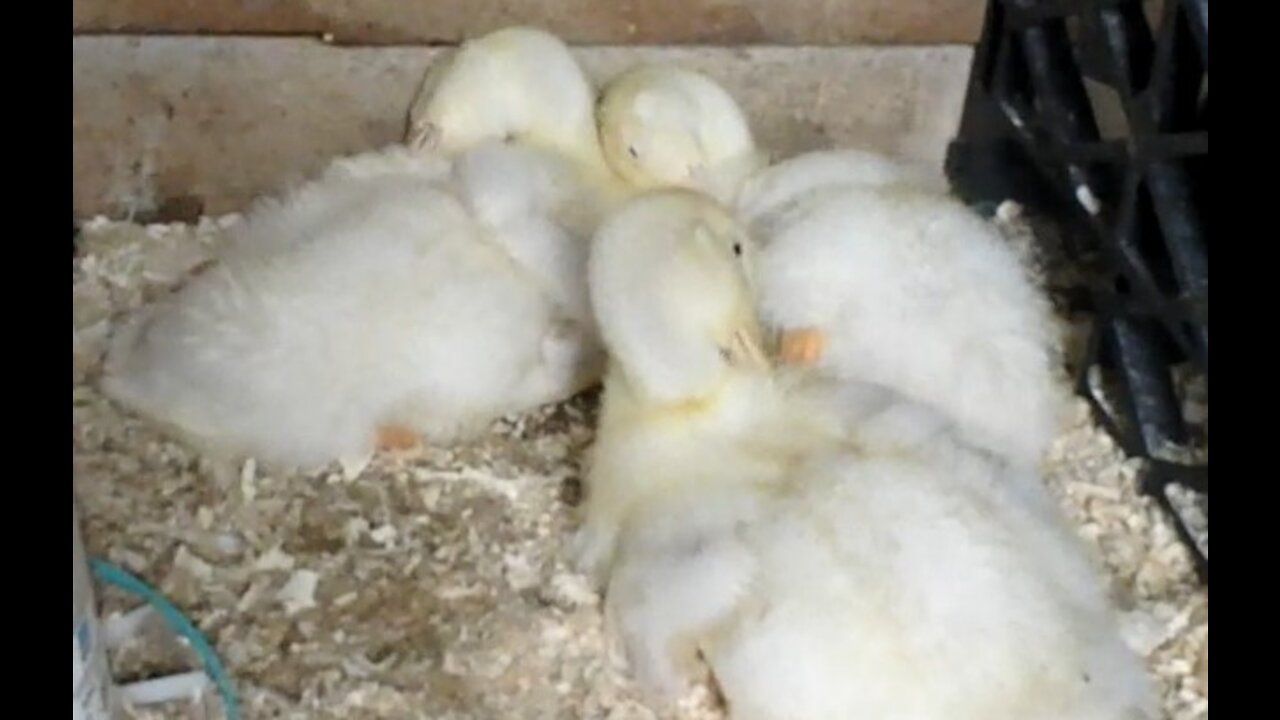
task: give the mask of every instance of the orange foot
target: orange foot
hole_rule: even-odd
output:
[[[416,431],[401,425],[390,424],[379,426],[376,431],[376,438],[375,442],[377,451],[406,451],[413,450],[419,447],[421,443],[421,437]]]
[[[821,357],[825,348],[826,339],[822,331],[812,328],[786,329],[781,335],[779,352],[782,362],[787,364],[812,366],[817,363]]]

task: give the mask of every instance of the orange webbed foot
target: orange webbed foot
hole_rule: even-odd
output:
[[[422,438],[416,431],[403,425],[391,424],[378,426],[376,431],[375,448],[381,452],[403,452],[415,450],[421,446]]]

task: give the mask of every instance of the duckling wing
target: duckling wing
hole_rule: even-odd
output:
[[[414,153],[402,148],[390,147],[336,159],[319,175],[275,195],[263,197],[252,203],[243,220],[228,239],[237,257],[258,258],[289,251],[298,245],[337,235],[335,227],[357,224],[374,213],[385,211],[390,202],[389,197],[403,197],[396,187],[413,192],[436,186],[445,187],[452,164],[436,156]]]
[[[603,199],[585,180],[580,167],[559,154],[514,143],[486,143],[459,156],[454,173],[462,195],[478,222],[487,230],[485,238],[498,247],[544,288],[566,317],[589,328],[594,323],[589,306],[586,278],[586,267],[590,238],[604,211]]]

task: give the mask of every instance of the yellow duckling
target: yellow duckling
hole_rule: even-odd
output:
[[[589,273],[592,298],[610,357],[600,425],[586,480],[585,524],[574,545],[578,561],[604,584],[606,621],[652,705],[663,705],[710,671],[734,720],[897,718],[908,720],[1155,720],[1153,690],[1141,662],[1122,642],[1095,569],[1038,479],[967,445],[936,412],[881,387],[816,380],[803,371],[775,374],[759,358],[748,275],[736,250],[745,233],[714,200],[685,191],[663,191],[637,198],[604,223],[594,244]]]

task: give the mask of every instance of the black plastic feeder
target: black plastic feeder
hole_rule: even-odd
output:
[[[1200,579],[1207,584],[1208,560],[1169,499],[1169,487],[1180,486],[1198,496],[1207,522],[1207,463],[1168,449],[1187,448],[1196,432],[1207,450],[1207,167],[1208,145],[1207,0],[989,0],[982,37],[976,49],[961,128],[947,155],[947,173],[956,191],[970,203],[994,204],[1009,198],[1051,216],[1075,242],[1064,248],[1089,278],[1083,288],[1095,315],[1091,339],[1077,379],[1077,389],[1128,454],[1146,459],[1141,486],[1170,515],[1183,542],[1192,550]],[[1175,381],[1175,368],[1202,378],[1206,402],[1204,416],[1193,423],[1183,412],[1184,392]],[[1105,393],[1091,378],[1106,377],[1112,390]]]

